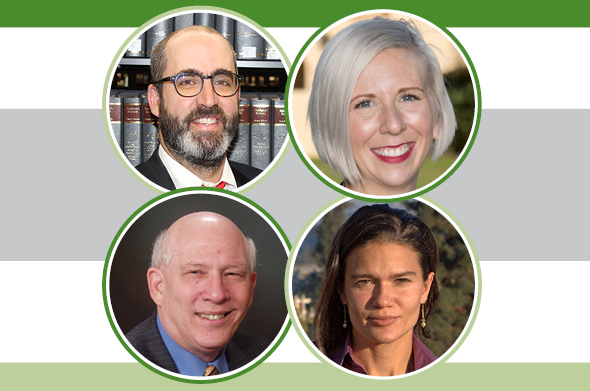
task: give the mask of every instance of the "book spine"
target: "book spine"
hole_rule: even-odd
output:
[[[132,42],[123,57],[132,57],[136,58],[136,57],[140,58],[145,57],[146,53],[146,33],[143,33]]]
[[[192,26],[194,23],[194,15],[193,13],[189,13],[187,14],[179,15],[175,17],[174,18],[174,31],[179,30],[186,27]]]
[[[271,107],[270,100],[263,99],[251,100],[251,166],[264,170],[270,163],[271,149]]]
[[[273,121],[272,144],[272,156],[271,160],[275,158],[279,154],[280,150],[288,136],[288,132],[286,122],[284,104],[284,99],[277,99],[272,101],[273,103]]]
[[[115,139],[119,147],[121,148],[122,130],[121,122],[122,116],[122,98],[116,97],[109,97],[109,113],[111,124],[112,131]]]
[[[169,18],[158,23],[148,30],[146,36],[147,37],[146,44],[146,56],[150,57],[153,50],[157,44],[173,31],[173,18]]]
[[[207,26],[208,27],[215,28],[215,19],[216,15],[215,14],[207,13],[196,13],[194,14],[195,16],[194,21],[195,25]]]
[[[235,48],[238,60],[264,60],[264,38],[254,30],[245,24],[238,21],[236,21],[235,39],[236,43]]]
[[[217,15],[215,25],[215,29],[222,35],[227,39],[232,46],[232,48],[235,48],[235,20],[230,17],[221,15]]]
[[[279,53],[272,44],[265,40],[264,43],[264,49],[265,47],[264,54],[264,59],[267,60],[280,60]]]
[[[250,165],[250,151],[251,147],[250,136],[251,135],[250,128],[251,124],[250,103],[250,99],[240,99],[239,110],[239,123],[238,134],[228,153],[228,159],[240,163]]]
[[[148,160],[157,148],[159,144],[158,141],[158,135],[157,118],[151,112],[147,97],[142,97],[143,119],[142,124],[142,161],[144,162]]]
[[[142,113],[141,104],[141,100],[138,96],[137,98],[123,98],[123,152],[132,165],[135,166],[141,163],[141,117]]]

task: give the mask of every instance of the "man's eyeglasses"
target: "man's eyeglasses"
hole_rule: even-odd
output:
[[[202,90],[205,79],[210,79],[215,93],[222,97],[228,97],[233,95],[238,91],[239,83],[243,78],[235,73],[225,72],[209,76],[204,76],[194,73],[182,73],[156,81],[152,84],[157,84],[169,81],[174,83],[177,93],[184,97],[192,97],[198,95]]]

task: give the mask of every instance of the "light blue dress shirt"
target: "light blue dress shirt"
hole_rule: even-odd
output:
[[[206,362],[183,348],[179,345],[171,338],[162,325],[157,314],[157,327],[166,346],[175,363],[180,374],[191,376],[203,376],[206,366],[213,365],[218,369],[220,373],[225,373],[229,372],[229,369],[225,354],[225,346],[214,361],[210,362]]]

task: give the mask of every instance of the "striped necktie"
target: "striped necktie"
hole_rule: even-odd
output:
[[[204,376],[215,376],[220,374],[219,370],[213,365],[208,365],[210,366],[207,366],[203,375]]]

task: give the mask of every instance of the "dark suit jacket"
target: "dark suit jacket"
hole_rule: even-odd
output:
[[[157,327],[156,319],[157,313],[155,312],[150,317],[133,328],[126,336],[130,344],[146,359],[158,366],[169,371],[178,373],[178,370],[168,350],[165,345]],[[261,338],[241,333],[236,333],[227,345],[225,353],[230,371],[237,369],[249,363],[260,355],[268,346],[269,342]]]
[[[169,190],[173,190],[176,189],[174,184],[170,176],[158,154],[158,149],[156,149],[148,161],[144,162],[135,167],[141,174],[154,183]],[[261,170],[244,164],[228,161],[237,183],[238,188],[244,185],[261,173]]]

